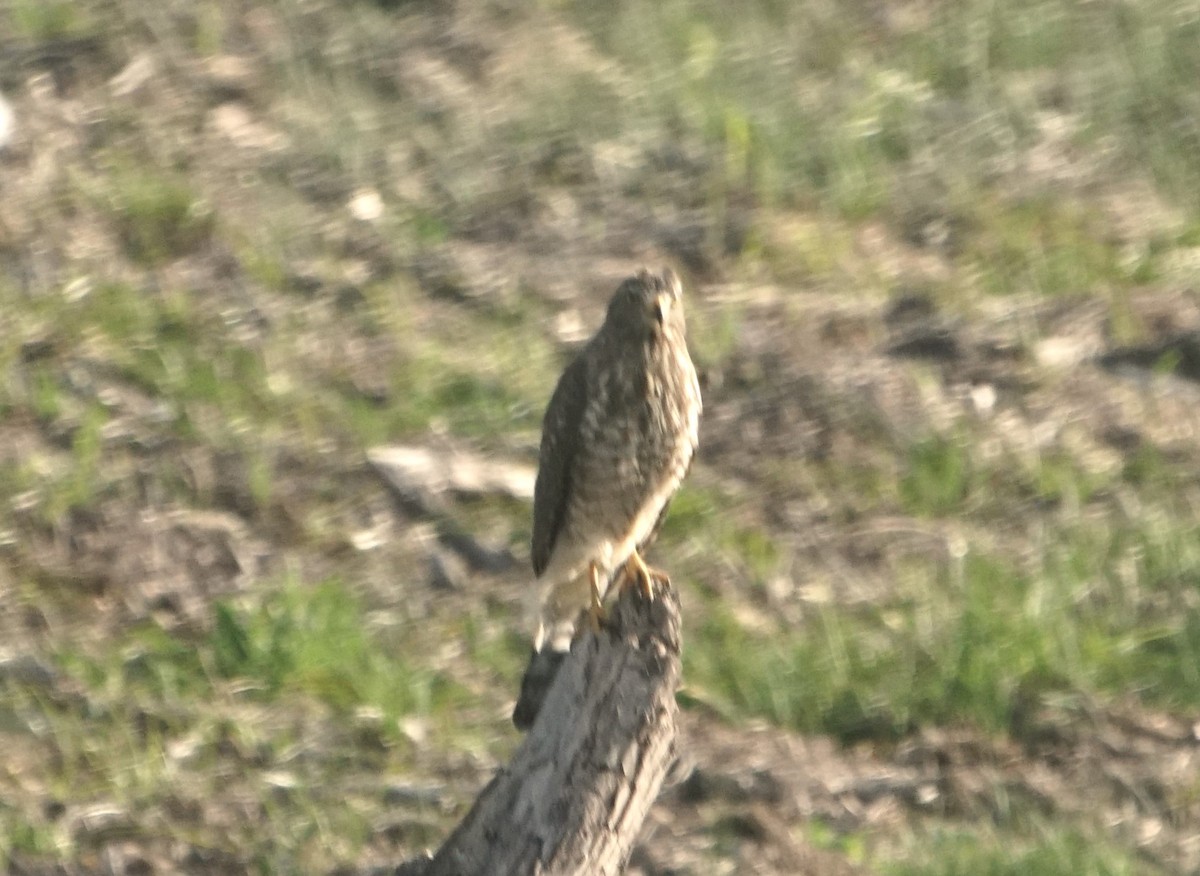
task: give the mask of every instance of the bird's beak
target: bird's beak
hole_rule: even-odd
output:
[[[660,325],[665,323],[669,317],[672,304],[672,296],[667,291],[656,295],[652,306],[655,318]]]

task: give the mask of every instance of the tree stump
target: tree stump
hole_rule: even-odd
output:
[[[622,592],[601,631],[580,636],[562,663],[529,732],[508,766],[500,769],[435,856],[407,862],[397,870],[397,876],[568,876],[609,876],[620,873],[674,757],[677,712],[675,698],[681,677],[679,600],[673,589],[655,583],[654,598],[649,600],[634,586]]]

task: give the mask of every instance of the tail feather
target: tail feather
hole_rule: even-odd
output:
[[[543,588],[537,609],[537,628],[530,660],[522,680],[520,693],[513,714],[514,726],[523,731],[531,727],[566,655],[569,651],[580,624],[584,622],[589,593],[587,582],[574,581]]]
[[[513,712],[512,719],[517,730],[528,731],[533,724],[568,652],[562,650],[544,649],[531,652],[530,660],[522,679],[520,693]]]
[[[534,648],[539,652],[547,648],[557,651],[568,651],[575,635],[582,612],[588,606],[589,600],[588,584],[584,581],[573,580],[563,584],[552,585],[544,588],[537,609],[537,631],[534,638]]]
[[[547,612],[540,618],[536,634],[534,638],[534,651],[539,652],[546,650],[564,652],[569,650],[577,627],[579,614],[574,614],[569,617],[554,616]]]

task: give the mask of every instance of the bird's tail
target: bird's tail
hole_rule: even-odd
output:
[[[537,630],[534,639],[534,650],[539,653],[545,650],[556,652],[565,652],[569,650],[577,627],[578,614],[567,617],[554,615],[543,611],[538,623]]]
[[[512,719],[516,728],[522,731],[528,730],[533,724],[555,679],[567,652],[547,649],[540,651],[536,650],[531,653],[529,662],[522,679],[519,696],[514,708]]]
[[[534,650],[540,652],[547,649],[564,653],[569,650],[582,614],[581,609],[589,604],[589,584],[586,576],[581,580],[573,580],[567,583],[549,584],[540,589],[538,604],[534,606],[536,619],[536,632],[534,636]]]
[[[547,588],[540,598],[537,608],[537,625],[530,660],[522,679],[520,692],[513,714],[513,721],[518,730],[528,730],[536,717],[564,659],[569,651],[581,616],[576,602],[572,603],[553,588]]]
[[[570,650],[577,630],[583,621],[585,609],[579,607],[588,605],[590,585],[585,578],[581,586],[579,582],[551,584],[541,588],[530,588],[538,597],[538,605],[530,607],[536,615],[536,629],[530,661],[523,677],[519,696],[513,715],[513,720],[518,729],[527,730],[533,723],[565,657]]]

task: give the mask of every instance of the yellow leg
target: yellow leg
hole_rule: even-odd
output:
[[[601,590],[599,568],[595,562],[590,562],[589,567],[590,587],[591,599],[588,614],[589,620],[593,631],[598,633],[605,618],[605,614],[603,606],[603,594]]]
[[[653,582],[657,581],[668,587],[670,583],[669,576],[660,570],[650,568],[636,550],[635,550],[626,561],[624,569],[625,573],[622,583],[622,589],[635,585],[639,587],[643,595],[649,600],[653,601]]]

